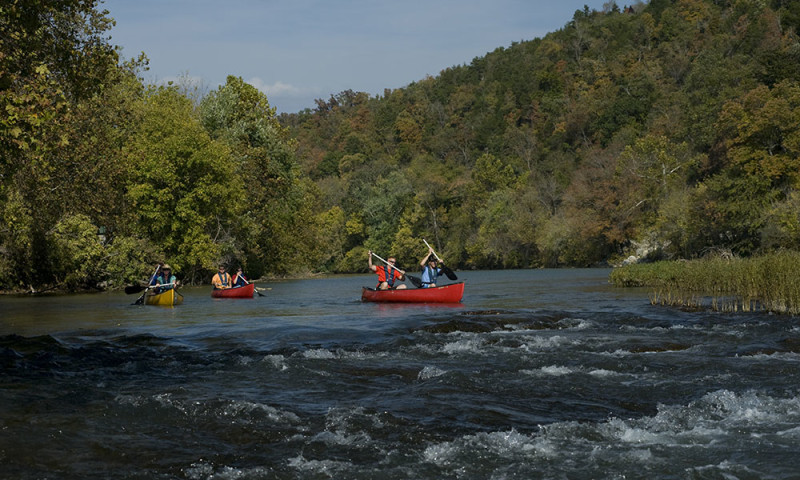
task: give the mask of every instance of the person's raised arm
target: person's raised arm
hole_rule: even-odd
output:
[[[427,265],[428,260],[433,253],[433,250],[431,249],[430,248],[428,253],[423,259],[420,263],[421,266],[424,267]]]

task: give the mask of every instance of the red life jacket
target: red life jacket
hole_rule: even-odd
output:
[[[402,275],[396,268],[392,267],[389,275],[390,266],[376,266],[376,272],[378,276],[378,285],[386,281],[390,288],[393,287],[395,279],[402,277]]]

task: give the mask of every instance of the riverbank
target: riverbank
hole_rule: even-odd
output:
[[[719,311],[766,311],[785,314],[800,314],[800,252],[779,252],[772,254],[749,258],[727,258],[717,257],[686,261],[667,261],[618,267],[612,271],[609,278],[613,285],[623,287],[652,287],[651,303],[689,308],[709,308]]]
[[[69,289],[59,286],[50,286],[38,290],[31,286],[27,288],[9,289],[0,289],[0,295],[8,295],[12,296],[27,295],[35,296],[48,295],[56,295],[113,292],[120,292],[124,290],[127,285],[105,285],[95,288],[88,288],[79,290]],[[256,279],[248,279],[252,283],[261,283],[311,279],[318,278],[328,278],[334,276],[334,274],[304,271],[291,274],[268,274]],[[189,284],[183,284],[186,286],[201,286],[206,285],[211,286],[210,280],[209,282]]]

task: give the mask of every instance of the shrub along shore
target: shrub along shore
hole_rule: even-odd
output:
[[[651,303],[689,308],[709,308],[719,311],[764,311],[786,314],[800,314],[800,252],[785,251],[757,257],[745,258],[729,258],[717,257],[686,261],[664,261],[647,264],[634,264],[614,269],[610,275],[611,284],[622,287],[652,287]]]

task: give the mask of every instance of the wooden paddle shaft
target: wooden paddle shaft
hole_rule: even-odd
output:
[[[428,248],[432,251],[434,255],[439,262],[442,262],[441,258],[439,257],[433,249],[424,238],[423,241]]]
[[[402,270],[393,265],[390,265],[388,261],[385,260],[373,252],[370,253],[388,266],[400,272],[404,275],[405,275],[405,272]]]

